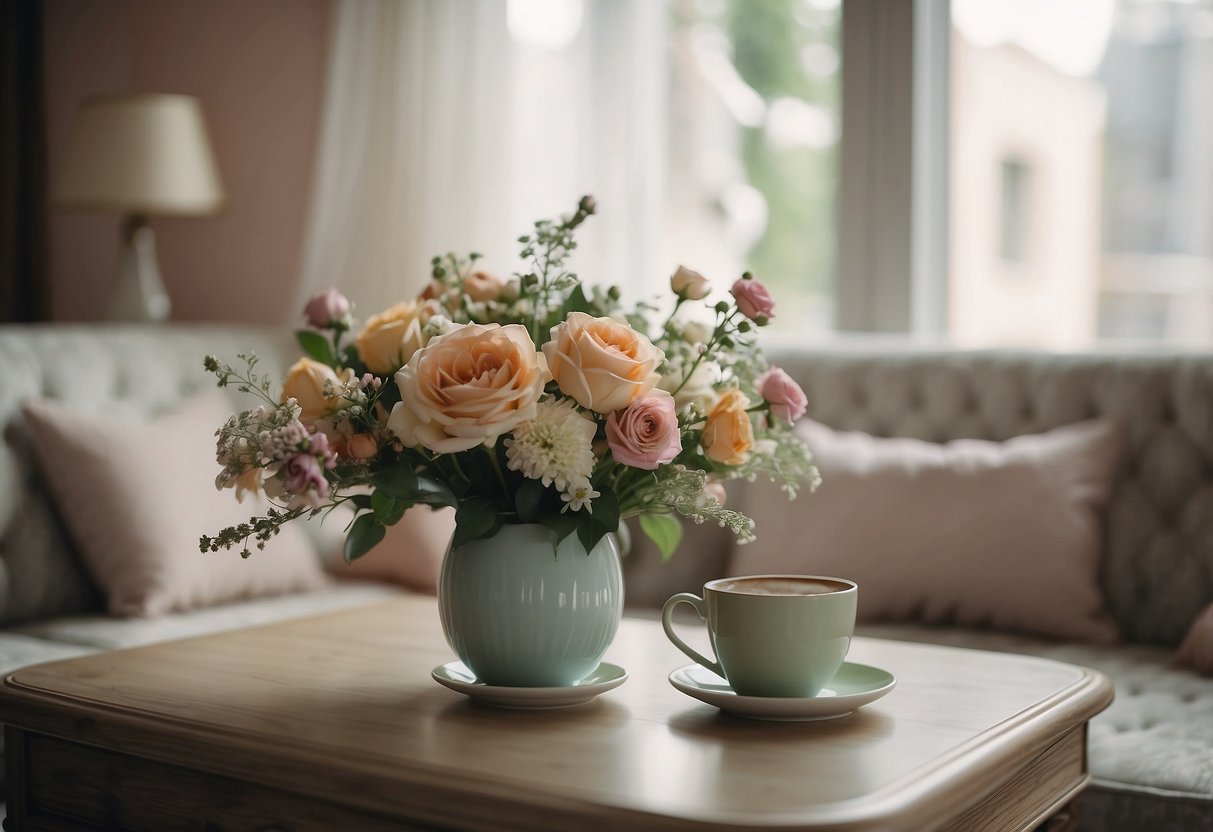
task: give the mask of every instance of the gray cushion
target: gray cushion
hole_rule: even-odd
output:
[[[1121,815],[1093,828],[1154,829],[1162,816],[1156,798],[1173,796],[1185,805],[1184,813],[1195,812],[1213,828],[1213,680],[1174,666],[1172,649],[1152,647],[1101,647],[1064,644],[1023,637],[953,628],[885,624],[859,627],[858,634],[866,636],[1035,655],[1093,668],[1110,677],[1117,694],[1111,706],[1091,721],[1089,736],[1089,760],[1094,782],[1090,803],[1099,804],[1102,794],[1141,795],[1144,801],[1132,811],[1145,811],[1136,825],[1127,824],[1127,808],[1136,804],[1118,798]]]

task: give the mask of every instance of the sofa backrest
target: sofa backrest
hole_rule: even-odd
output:
[[[236,352],[255,351],[263,360],[262,369],[278,377],[295,352],[288,332],[237,326],[56,325],[0,325],[0,430],[4,439],[0,444],[0,623],[102,608],[101,599],[74,552],[40,479],[21,417],[21,403],[39,397],[61,400],[87,411],[145,418],[165,411],[202,388],[215,386],[215,377],[203,370],[203,356],[212,352],[234,363]]]
[[[1117,418],[1126,427],[1127,443],[1105,515],[1101,580],[1107,606],[1130,642],[1177,644],[1198,612],[1213,599],[1213,354],[1133,353],[1054,354],[1020,351],[967,351],[917,347],[899,342],[864,341],[827,347],[767,349],[769,360],[787,370],[807,391],[810,417],[837,429],[942,442],[960,438],[1002,440],[1100,416]],[[724,573],[734,545],[720,529],[691,528],[689,540],[671,563],[661,565],[643,542],[638,542],[636,560],[628,566],[631,603],[649,606],[677,591],[698,589],[704,580]],[[730,483],[730,499],[743,504],[745,483]],[[760,528],[752,546],[763,546]]]
[[[895,350],[860,346],[819,351],[777,351],[770,356],[798,379],[810,396],[810,416],[833,427],[885,436],[907,436],[937,442],[960,438],[1001,440],[1099,416],[1115,417],[1126,427],[1126,447],[1105,517],[1101,580],[1107,604],[1128,640],[1173,645],[1183,636],[1194,616],[1213,599],[1213,355],[1175,354],[1054,354],[1008,351]]]

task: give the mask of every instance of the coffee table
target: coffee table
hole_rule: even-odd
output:
[[[1036,658],[856,638],[849,659],[887,669],[899,679],[894,692],[844,718],[814,723],[762,722],[726,715],[671,688],[666,674],[687,662],[651,620],[626,619],[606,659],[629,670],[628,682],[585,705],[558,711],[511,711],[487,707],[434,683],[430,669],[453,658],[441,635],[434,599],[411,597],[307,619],[30,667],[11,674],[0,691],[0,718],[6,725],[9,829],[258,829],[262,830],[511,829],[1028,829],[1053,817],[1079,795],[1087,780],[1086,722],[1112,700],[1110,682],[1091,670]]]

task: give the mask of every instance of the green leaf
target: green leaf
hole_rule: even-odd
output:
[[[344,556],[347,563],[351,563],[367,553],[383,540],[387,529],[372,514],[362,514],[355,520],[346,539],[344,546]]]
[[[364,510],[369,510],[372,508],[371,495],[365,494],[353,494],[349,499],[357,509]]]
[[[590,302],[585,295],[582,286],[578,282],[569,294],[562,308],[562,315],[561,320],[565,320],[570,312],[582,312],[590,314],[596,314],[595,308]]]
[[[435,508],[444,506],[455,507],[458,503],[456,496],[447,485],[435,479],[424,476],[417,476],[417,487],[413,499],[415,503],[425,504]]]
[[[579,513],[564,513],[548,512],[539,517],[539,522],[554,532],[557,545],[566,538],[576,532],[580,522]]]
[[[295,334],[299,344],[307,355],[317,361],[330,366],[335,366],[336,362],[330,343],[322,334],[309,330],[298,330]]]
[[[501,525],[497,503],[491,499],[483,497],[472,497],[459,504],[455,515],[456,526],[451,546],[456,547],[468,542],[488,536]]]
[[[525,523],[531,523],[536,522],[541,504],[544,498],[546,490],[540,481],[525,478],[519,485],[515,492],[515,507],[520,520]]]
[[[648,538],[656,545],[662,555],[663,561],[671,557],[682,539],[683,531],[681,522],[672,514],[664,513],[662,514],[643,514],[639,516],[639,525]]]
[[[376,474],[373,480],[376,489],[383,491],[388,495],[399,499],[412,500],[417,491],[417,476],[411,465],[404,463],[395,465]]]
[[[580,515],[577,530],[578,536],[587,552],[591,551],[603,536],[618,529],[620,518],[619,508],[616,496],[613,491],[604,487],[600,495],[592,501],[592,515],[584,509],[576,513]]]
[[[375,518],[385,526],[391,526],[397,523],[412,503],[406,500],[392,496],[382,489],[372,493],[371,505]]]

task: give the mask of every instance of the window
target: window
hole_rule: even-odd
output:
[[[1213,1],[1200,0],[952,0],[949,332],[960,344],[1082,348],[1098,340],[1127,339],[1213,347]]]
[[[684,258],[721,282],[750,269],[774,290],[780,305],[771,328],[802,332],[830,330],[833,316],[832,290],[836,231],[834,207],[839,136],[840,56],[840,9],[838,0],[687,0],[673,3],[666,239],[666,258]]]
[[[1001,166],[1000,209],[1000,251],[1002,262],[1009,264],[1023,264],[1028,262],[1028,243],[1027,239],[1029,170],[1024,162],[1013,159],[1004,159]]]

